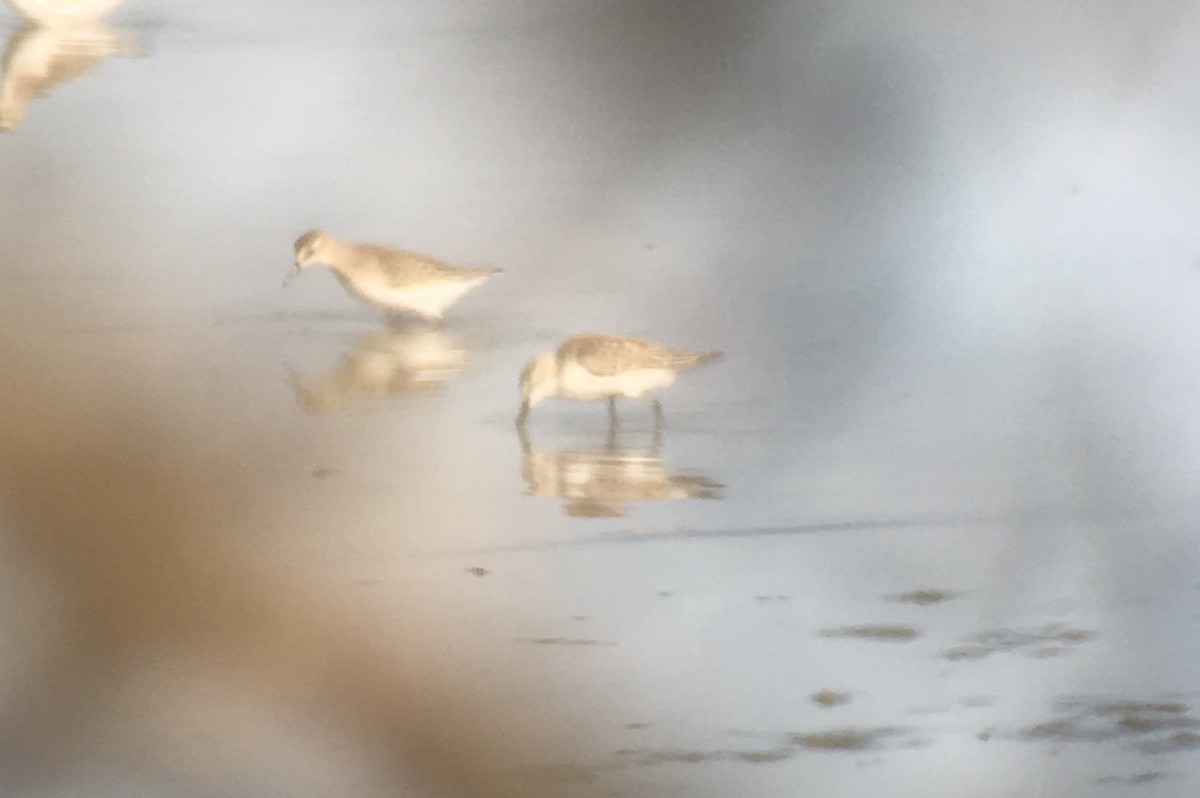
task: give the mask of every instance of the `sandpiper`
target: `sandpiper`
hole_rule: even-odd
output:
[[[310,230],[298,238],[294,244],[295,266],[284,281],[285,286],[305,267],[318,264],[330,266],[346,291],[368,306],[392,313],[414,313],[428,319],[440,320],[446,309],[465,294],[502,270],[494,268],[476,268],[456,266],[414,253],[372,244],[353,244],[321,231]]]
[[[529,363],[521,373],[520,384],[523,399],[517,423],[523,424],[531,408],[549,397],[588,400],[608,398],[610,421],[616,419],[616,397],[638,398],[671,385],[678,375],[722,356],[722,352],[701,352],[668,348],[658,344],[627,337],[602,334],[580,334],[566,339],[556,351],[543,354]],[[662,409],[657,397],[654,402],[656,423],[662,425]]]
[[[8,0],[23,16],[44,26],[63,26],[85,24],[96,21],[125,1],[123,0]]]

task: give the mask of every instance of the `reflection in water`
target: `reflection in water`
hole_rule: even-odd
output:
[[[58,26],[45,26],[29,21],[9,38],[4,57],[3,82],[0,92],[0,130],[8,131],[17,127],[25,118],[30,102],[55,87],[86,74],[102,61],[114,57],[135,57],[143,53],[137,41],[123,32],[102,24],[86,23]]]
[[[441,389],[447,381],[459,374],[465,365],[467,350],[458,336],[443,328],[390,328],[360,336],[354,346],[344,354],[340,365],[332,374],[315,380],[290,371],[290,377],[298,404],[309,414],[324,415],[341,411],[353,405],[403,394],[428,393]]]
[[[649,450],[621,445],[616,426],[611,425],[604,447],[544,452],[534,448],[524,427],[518,426],[522,452],[522,474],[531,496],[555,496],[564,500],[564,512],[571,516],[600,518],[625,516],[628,503],[637,502],[719,498],[724,485],[703,475],[674,473],[660,457],[661,428],[656,429]]]

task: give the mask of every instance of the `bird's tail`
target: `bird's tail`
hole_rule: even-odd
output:
[[[672,353],[672,362],[676,369],[681,371],[687,370],[713,362],[723,357],[724,353],[720,351],[696,352],[684,350],[680,350]]]
[[[488,267],[460,267],[458,274],[460,280],[474,285],[478,285],[487,280],[504,271],[502,268]]]

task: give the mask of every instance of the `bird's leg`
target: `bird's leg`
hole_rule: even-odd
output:
[[[616,450],[618,438],[617,425],[614,419],[610,419],[607,429],[606,440],[606,452],[610,453]]]
[[[655,421],[655,429],[656,433],[660,433],[664,425],[664,416],[661,402],[656,398],[653,402]]]
[[[608,415],[609,421],[607,429],[607,433],[606,444],[609,449],[615,448],[618,424],[618,419],[616,411],[616,396],[608,396]]]

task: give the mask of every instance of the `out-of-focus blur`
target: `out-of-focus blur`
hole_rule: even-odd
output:
[[[11,131],[23,122],[31,102],[59,85],[85,75],[105,60],[117,57],[132,57],[140,54],[136,40],[106,25],[91,22],[68,25],[43,25],[30,20],[10,34],[5,48],[3,82],[0,86],[0,131]]]
[[[6,796],[475,795],[1194,795],[1200,780],[1200,679],[1197,474],[1200,461],[1200,127],[1200,14],[1192,3],[1005,3],[968,9],[937,2],[366,2],[313,3],[133,0],[77,18],[82,3],[22,0],[0,17],[7,38],[0,115],[0,663],[0,793]],[[727,355],[663,392],[666,426],[656,430],[650,404],[628,401],[611,429],[602,403],[546,403],[517,430],[518,374],[529,358],[583,331],[616,332]],[[450,309],[444,326],[387,319],[357,304],[323,271],[280,289],[297,235],[310,227],[506,271]]]

